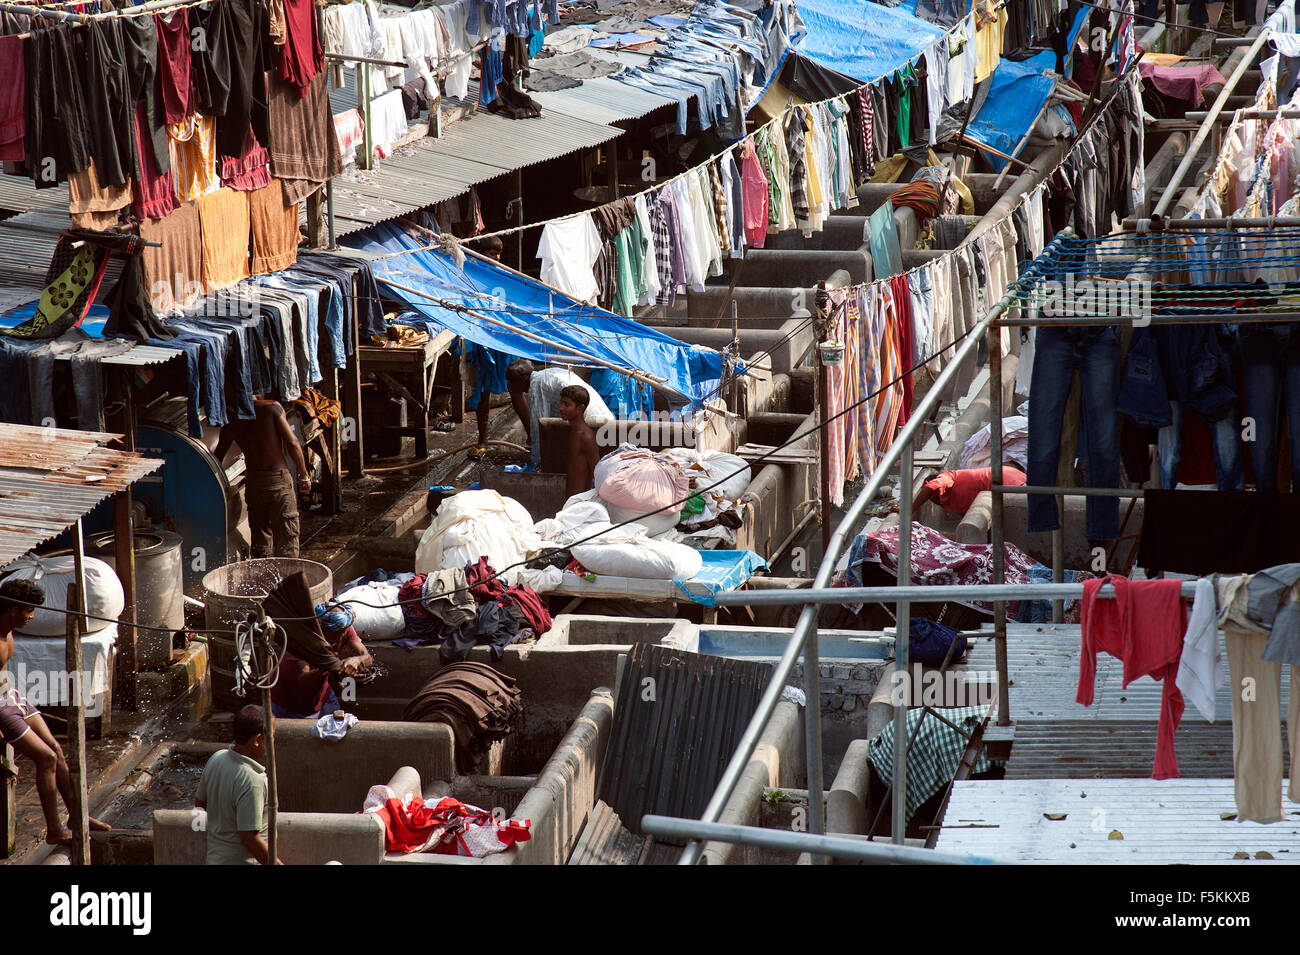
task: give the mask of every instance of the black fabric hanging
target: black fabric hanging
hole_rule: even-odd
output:
[[[26,91],[25,125],[26,129],[26,165],[37,189],[52,188],[74,173],[84,171],[89,165],[86,116],[78,70],[74,68],[74,51],[71,31],[65,23],[46,28],[35,28],[25,47]]]
[[[104,337],[127,336],[143,342],[153,339],[168,340],[174,337],[174,333],[163,324],[153,309],[147,294],[139,258],[134,256],[125,263],[120,278],[104,302],[111,311],[104,328]]]
[[[129,100],[132,105],[142,101],[144,105],[143,115],[147,124],[147,133],[158,175],[165,175],[170,168],[170,158],[156,68],[158,49],[156,28],[152,17],[132,17],[123,19],[121,30],[129,83]],[[141,157],[137,155],[133,173],[138,182],[144,178],[140,163]]]
[[[137,166],[132,121],[134,100],[131,94],[122,37],[122,23],[116,19],[91,20],[82,32],[87,69],[82,72],[83,87],[90,155],[94,162],[99,183],[105,187],[120,186],[126,183]]]

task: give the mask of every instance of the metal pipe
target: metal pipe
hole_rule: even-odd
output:
[[[1240,313],[1224,309],[1217,313],[1197,314],[1155,315],[1141,319],[1142,324],[1135,327],[1174,325],[1219,325],[1227,322],[1235,324],[1253,324],[1284,323],[1300,321],[1300,312],[1282,312]],[[1033,318],[1023,317],[996,323],[1000,327],[1042,327],[1053,326],[1066,328],[1111,326],[1122,327],[1133,325],[1136,319],[1130,316],[1091,316],[1071,318]],[[1205,308],[1213,307],[1213,303],[1206,303]]]
[[[906,804],[907,760],[908,742],[906,732],[909,695],[894,706],[894,743],[891,804],[892,808],[892,843],[900,846],[904,844],[907,823]],[[905,442],[900,461],[900,494],[898,567],[896,576],[898,587],[903,588],[910,586],[910,569],[912,502],[914,478],[912,439]],[[909,664],[910,604],[904,597],[896,605],[896,629],[895,658],[899,669],[906,676]]]
[[[1064,582],[1064,532],[1062,527],[1052,532],[1051,548],[1052,552],[1052,581],[1059,584]],[[1052,623],[1059,624],[1064,622],[1064,601],[1057,599],[1052,602]],[[1063,524],[1065,515],[1064,496],[1057,496],[1057,506]]]
[[[1159,226],[1161,230],[1178,229],[1267,229],[1278,227],[1300,227],[1300,217],[1274,217],[1242,218],[1207,218],[1203,219],[1173,218],[1160,220]],[[1125,230],[1143,232],[1153,231],[1151,218],[1129,218],[1123,221],[1122,226]]]
[[[1290,108],[1269,110],[1245,109],[1237,111],[1234,115],[1237,119],[1248,120],[1259,120],[1281,118],[1300,118],[1300,109]],[[1193,111],[1185,114],[1185,119],[1200,122],[1208,118],[1208,111]],[[1220,120],[1226,118],[1221,115]]]
[[[864,837],[830,836],[731,824],[714,823],[657,815],[642,816],[641,827],[643,831],[658,838],[675,839],[715,840],[735,844],[799,853],[808,852],[861,862],[880,864],[948,865],[998,865],[1000,861],[980,856],[947,854],[931,850],[873,842]]]
[[[990,408],[990,446],[991,486],[1003,487],[1003,472],[1002,461],[1004,449],[1003,433],[1004,389],[1002,378],[1001,328],[990,328],[988,333]],[[995,660],[998,677],[998,725],[1009,725],[1009,669],[1006,641],[1006,628],[1007,618],[1005,601],[996,601],[994,607]],[[993,492],[991,503],[991,537],[994,584],[1003,584],[1005,580],[1005,561],[1004,500],[1001,492]]]
[[[901,442],[910,441],[921,428],[927,416],[965,361],[977,348],[982,335],[1009,303],[1011,296],[1005,296],[968,334],[964,342],[927,392],[832,535],[814,581],[815,587],[826,588],[836,563],[846,544],[849,532],[859,524],[868,505],[873,502],[882,483],[902,452]],[[818,611],[810,604],[805,606],[759,703],[702,815],[702,822],[716,822],[735,789],[781,696],[782,691],[816,621]],[[689,865],[698,861],[703,846],[694,840],[684,850],[678,864]],[[818,714],[809,713],[809,719],[820,731],[819,694],[808,699],[808,706],[818,708]],[[804,591],[799,591],[800,596],[779,602],[789,604],[801,602]]]
[[[1145,488],[1101,488],[1044,486],[1030,485],[1010,486],[995,484],[989,490],[1005,493],[1030,494],[1048,494],[1060,496],[1095,496],[1102,497],[1139,498],[1144,496]]]
[[[408,68],[408,63],[401,61],[378,59],[333,52],[326,52],[322,55],[328,59],[350,63],[358,63],[379,66]]]
[[[866,587],[819,587],[789,590],[750,590],[723,592],[716,596],[717,606],[782,606],[794,604],[818,605],[829,604],[889,603],[904,599],[913,602],[927,602],[962,600],[987,602],[1050,599],[1076,599],[1082,597],[1084,584],[1079,583],[1025,584],[920,585],[913,584],[905,588],[894,586]],[[1196,581],[1183,581],[1181,593],[1185,597],[1194,597]],[[1099,596],[1108,600],[1112,591],[1102,591]],[[989,631],[986,635],[993,636],[995,632]]]
[[[1248,51],[1223,87],[1211,108],[1207,117],[1198,130],[1153,212],[1157,216],[1162,216],[1174,202],[1178,189],[1193,163],[1220,112],[1272,31],[1270,27],[1264,26],[1252,42]]]

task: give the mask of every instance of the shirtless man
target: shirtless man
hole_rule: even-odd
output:
[[[594,431],[584,418],[590,399],[585,386],[571,385],[561,389],[559,411],[561,418],[569,424],[569,434],[566,453],[567,467],[566,493],[570,496],[592,489],[594,485],[594,468],[599,458],[599,452]]]
[[[299,515],[297,497],[309,494],[312,486],[303,451],[280,403],[260,395],[253,401],[256,415],[253,420],[233,420],[223,428],[214,455],[220,463],[233,443],[238,445],[246,461],[245,491],[254,558],[277,557],[297,557],[299,553]],[[298,475],[296,488],[284,461],[286,451],[292,460]]]
[[[44,592],[33,581],[11,580],[0,584],[0,740],[11,745],[18,754],[32,758],[36,768],[36,783],[47,826],[46,842],[55,846],[72,843],[72,831],[59,820],[58,799],[60,795],[70,812],[72,804],[69,768],[63,751],[39,712],[14,684],[7,666],[14,653],[13,632],[29,624],[35,615],[36,606],[44,603]],[[91,817],[89,823],[91,831],[108,831],[111,826]]]

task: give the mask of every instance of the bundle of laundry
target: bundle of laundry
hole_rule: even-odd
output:
[[[455,742],[456,769],[463,774],[472,774],[493,742],[504,738],[516,729],[522,713],[521,694],[514,679],[485,664],[473,662],[459,662],[444,666],[426,683],[405,708],[402,720],[408,722],[446,723],[452,730]]]
[[[601,458],[594,468],[594,486],[600,500],[607,508],[611,521],[616,523],[634,519],[652,535],[667,531],[678,523],[682,503],[689,495],[689,480],[676,462],[649,450],[625,444]]]
[[[678,466],[688,480],[692,498],[699,497],[700,509],[684,508],[680,523],[690,527],[704,525],[731,513],[739,527],[739,502],[750,484],[752,470],[744,459],[732,454],[717,450],[698,451],[686,448],[670,448],[660,453],[661,458]],[[688,509],[694,513],[685,514]]]
[[[516,501],[491,490],[464,491],[443,501],[417,547],[415,562],[415,571],[429,573],[451,568],[463,568],[485,557],[496,567],[502,568],[509,582],[517,582],[517,565],[524,563],[529,553],[537,550],[542,543],[533,530],[534,523],[528,512]]]
[[[76,580],[75,558],[71,555],[43,557],[30,554],[8,565],[3,580],[28,580],[40,586],[45,594],[44,605],[36,610],[32,619],[17,632],[19,636],[62,636],[66,634],[67,618],[64,612],[68,586]],[[124,590],[113,568],[103,561],[87,557],[83,562],[86,612],[96,617],[115,620],[120,616],[125,605]]]
[[[530,840],[529,821],[497,820],[491,812],[447,796],[431,804],[418,796],[399,797],[387,786],[373,786],[367,795],[362,812],[374,813],[383,823],[386,836],[386,850],[390,852],[426,852],[480,858],[504,851],[516,843]]]
[[[703,567],[703,559],[698,551],[684,545],[650,537],[644,525],[632,523],[619,527],[592,525],[592,533],[603,532],[587,543],[575,544],[571,549],[574,559],[588,571],[598,575],[644,579],[687,580],[697,575]]]
[[[1028,464],[1029,423],[1027,417],[1019,415],[1004,417],[1002,423],[1002,461],[1018,464],[1022,470],[1027,470]],[[991,463],[991,434],[989,425],[985,425],[968,439],[962,449],[960,467],[964,469],[989,467]]]
[[[385,582],[372,582],[344,590],[335,595],[334,601],[350,610],[354,617],[353,627],[363,640],[390,640],[401,636],[405,630],[405,618],[399,600],[400,584]]]
[[[506,646],[548,632],[552,624],[550,613],[537,593],[523,585],[505,586],[486,559],[482,558],[459,574],[466,579],[469,605],[474,610],[458,623],[444,627],[441,633],[440,657],[444,663],[464,660],[474,645],[488,645],[493,658],[500,661]]]

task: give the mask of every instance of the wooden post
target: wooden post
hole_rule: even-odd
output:
[[[124,608],[119,623],[116,646],[120,664],[116,671],[117,692],[113,695],[121,701],[121,707],[126,710],[135,710],[137,706],[138,656],[135,625],[139,622],[135,566],[133,493],[129,485],[114,498],[114,531],[115,569],[124,591]],[[136,450],[136,424],[130,370],[124,367],[120,378],[123,398],[123,448],[130,453]],[[111,714],[104,713],[102,719],[107,720]]]
[[[83,684],[83,658],[81,637],[85,630],[85,617],[68,614],[66,618],[66,642],[65,665],[67,676],[67,759],[69,766],[72,803],[69,807],[73,840],[71,848],[72,865],[89,865],[89,820],[86,772],[84,692],[87,688]],[[79,518],[75,526],[75,550],[76,582],[68,586],[65,607],[85,613],[84,588],[84,545],[81,522]]]
[[[274,730],[270,688],[263,688],[262,693],[262,705],[264,712],[264,732],[266,748],[266,764],[268,788],[268,864],[274,866],[278,857],[278,784],[274,740]]]
[[[324,238],[323,189],[318,189],[306,199],[306,218],[307,242],[309,247],[318,249],[324,247]]]
[[[0,858],[10,858],[16,845],[17,770],[14,762],[12,747],[7,744],[0,743],[0,826],[4,827],[0,835]]]

